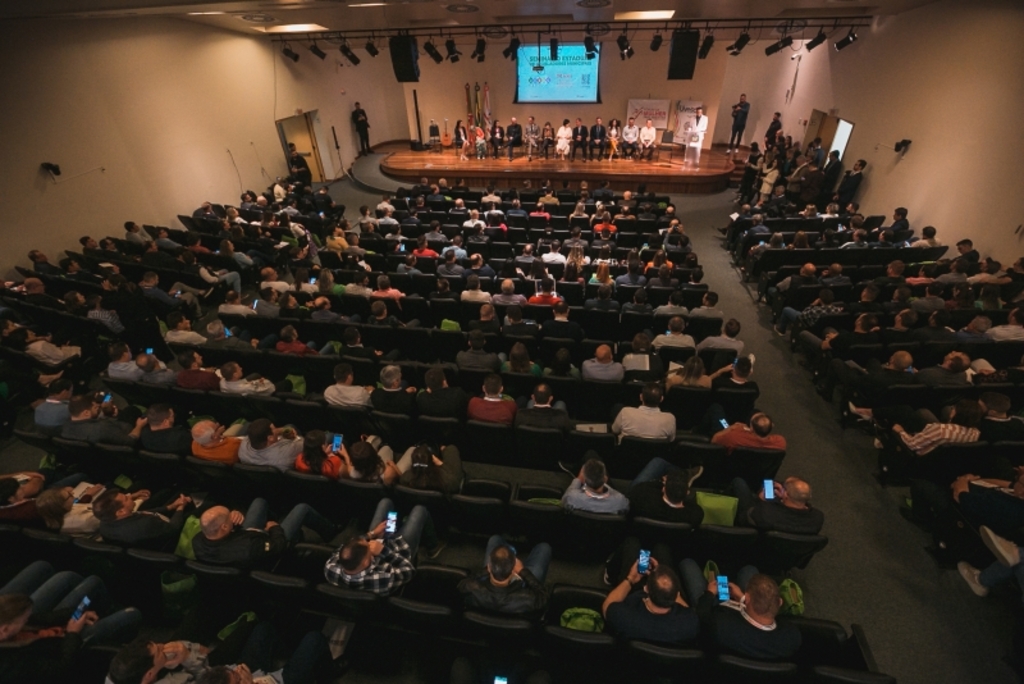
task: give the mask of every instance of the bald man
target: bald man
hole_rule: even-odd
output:
[[[794,534],[818,534],[823,526],[824,514],[811,506],[811,486],[804,480],[797,477],[789,477],[781,483],[773,482],[772,499],[766,498],[764,490],[755,498],[747,484],[742,478],[736,478],[731,486],[739,500],[737,516],[737,524],[754,527],[762,531],[775,531]]]
[[[223,506],[214,506],[203,513],[200,520],[202,533],[193,539],[193,550],[198,561],[220,565],[231,565],[237,567],[250,567],[273,559],[285,551],[290,544],[298,539],[303,526],[309,527],[328,543],[338,533],[335,525],[305,504],[299,504],[279,523],[268,520],[268,505],[265,499],[257,498],[252,503],[244,516],[240,511],[233,511]]]
[[[582,379],[587,380],[621,382],[624,376],[624,369],[622,364],[614,361],[610,345],[602,345],[597,348],[594,359],[584,360],[582,367]]]

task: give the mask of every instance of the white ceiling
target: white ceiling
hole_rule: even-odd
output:
[[[254,35],[264,26],[305,23],[318,24],[337,32],[471,26],[503,26],[507,28],[523,23],[612,22],[617,12],[648,10],[675,10],[671,25],[689,19],[695,21],[761,19],[782,21],[801,18],[833,21],[840,17],[865,17],[896,14],[936,1],[932,0],[403,0],[34,0],[27,2],[8,1],[0,3],[0,20],[22,17],[69,17],[85,19],[142,16],[172,16]],[[241,18],[248,14],[261,14],[270,18],[269,23],[250,23]],[[385,1],[383,6],[353,8],[352,4]],[[650,28],[665,26],[665,21],[645,24]],[[605,3],[606,7],[590,8]]]

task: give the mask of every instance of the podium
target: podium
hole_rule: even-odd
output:
[[[686,134],[686,151],[684,157],[684,163],[691,163],[695,166],[699,166],[703,138],[703,134],[689,131]]]

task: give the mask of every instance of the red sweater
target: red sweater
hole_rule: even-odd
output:
[[[301,356],[308,355],[318,355],[318,351],[310,348],[305,344],[297,340],[296,341],[290,342],[279,341],[276,343],[275,350],[279,352],[293,354]]]
[[[712,437],[711,442],[725,447],[730,454],[737,447],[744,447],[785,450],[787,445],[785,438],[781,435],[771,434],[765,437],[758,436],[746,425],[737,423],[724,430],[718,432]]]
[[[468,419],[512,425],[517,411],[517,406],[515,402],[510,400],[492,401],[477,397],[469,400],[467,415]]]
[[[176,375],[177,386],[187,389],[196,389],[210,391],[218,391],[220,387],[219,384],[219,377],[213,372],[201,370],[182,370]]]

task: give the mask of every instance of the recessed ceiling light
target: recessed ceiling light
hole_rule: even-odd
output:
[[[351,8],[370,7],[378,7],[387,5],[383,2],[367,2],[363,3],[359,3],[349,4],[347,6]]]
[[[268,27],[261,29],[267,33],[306,33],[324,31],[328,30],[327,28],[318,24],[290,24]]]
[[[632,21],[655,20],[671,20],[675,13],[674,9],[665,11],[637,11],[619,12],[615,13],[615,21]]]
[[[211,11],[207,12],[189,12],[187,16],[201,16],[222,15],[226,12],[219,11]]]
[[[457,4],[452,4],[447,6],[446,8],[449,12],[458,13],[473,13],[479,11],[479,7],[473,5],[462,3]]]
[[[261,13],[251,13],[245,14],[239,16],[241,20],[252,23],[271,23],[275,21],[274,17],[270,15]]]

